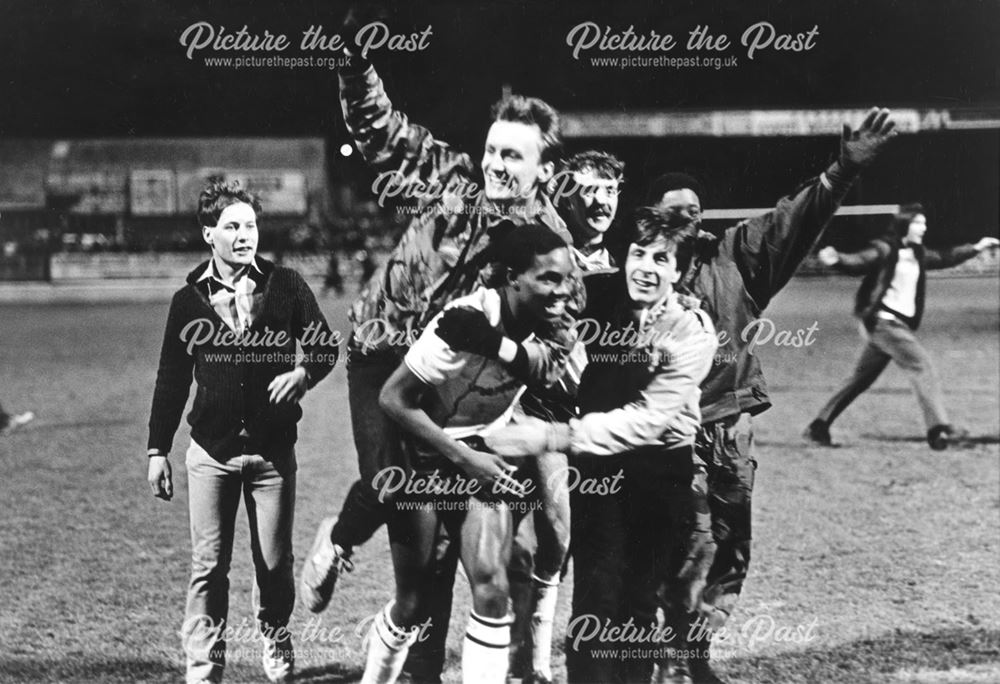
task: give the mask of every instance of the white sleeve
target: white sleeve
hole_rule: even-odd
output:
[[[702,311],[688,317],[686,325],[674,330],[675,336],[660,344],[662,362],[647,386],[640,390],[640,399],[623,407],[600,413],[590,413],[572,421],[573,429],[571,447],[574,453],[608,456],[656,443],[668,432],[681,436],[693,437],[700,422],[700,415],[698,410],[699,386],[711,367],[718,344],[718,339],[710,320]]]
[[[434,332],[441,317],[440,313],[426,327],[418,339],[410,348],[404,358],[404,363],[417,378],[429,385],[440,385],[459,374],[464,367],[469,357],[468,353],[455,351]]]

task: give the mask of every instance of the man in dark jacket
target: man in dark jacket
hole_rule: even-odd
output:
[[[895,131],[888,110],[872,109],[856,132],[845,124],[838,159],[817,178],[804,183],[795,194],[780,199],[774,209],[762,215],[749,218],[716,237],[701,233],[693,257],[680,285],[700,299],[724,337],[717,359],[701,387],[702,430],[696,445],[702,464],[696,464],[695,487],[708,495],[716,551],[693,549],[689,552],[698,557],[707,575],[699,617],[694,619],[692,637],[697,656],[688,662],[694,682],[719,682],[709,665],[709,643],[712,632],[723,626],[734,608],[746,576],[750,558],[751,522],[751,499],[756,463],[750,452],[753,439],[751,418],[771,405],[758,359],[743,334],[792,276],[830,220],[859,172],[872,162]],[[653,182],[648,199],[649,204],[699,217],[702,209],[697,180],[683,174],[668,174]],[[676,676],[682,679],[688,675],[682,662]]]
[[[943,450],[956,435],[945,410],[939,379],[929,355],[914,335],[924,314],[926,270],[952,267],[998,245],[997,238],[984,237],[975,244],[967,244],[940,251],[924,247],[923,239],[927,229],[926,217],[920,204],[902,206],[894,218],[886,235],[871,242],[867,248],[855,254],[841,253],[832,247],[826,247],[818,253],[822,262],[844,272],[865,275],[856,297],[855,315],[863,322],[866,333],[866,344],[857,362],[853,375],[829,401],[806,430],[807,438],[823,447],[832,445],[829,426],[853,401],[875,381],[891,360],[908,372],[924,416],[928,443],[932,449]]]
[[[213,257],[197,267],[171,301],[149,421],[148,480],[154,496],[169,501],[174,493],[168,456],[194,376],[198,390],[189,417],[192,439],[186,455],[192,546],[192,567],[182,639],[187,659],[187,682],[220,681],[225,663],[229,572],[235,523],[241,492],[245,492],[256,577],[256,617],[264,644],[263,665],[269,681],[284,681],[292,675],[294,654],[287,626],[294,604],[292,533],[295,488],[297,423],[303,412],[297,403],[305,393],[331,371],[336,362],[340,338],[330,330],[308,286],[296,272],[256,257],[258,200],[237,184],[211,183],[200,195],[198,217]],[[297,361],[296,340],[302,344],[304,359]]]

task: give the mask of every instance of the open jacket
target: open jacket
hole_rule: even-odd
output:
[[[169,452],[188,397],[193,374],[198,389],[188,419],[193,439],[215,459],[223,460],[240,453],[270,453],[295,443],[302,410],[297,402],[270,403],[268,385],[277,376],[296,368],[296,340],[302,341],[303,361],[310,389],[334,368],[339,350],[339,337],[331,331],[308,285],[297,272],[257,257],[256,263],[264,278],[261,306],[246,335],[239,340],[214,309],[198,280],[209,262],[204,262],[189,274],[186,285],[173,295],[164,335],[150,417],[148,447],[165,455]]]
[[[417,201],[412,218],[386,264],[375,273],[351,310],[355,343],[364,354],[394,348],[401,356],[424,328],[451,300],[470,294],[484,284],[490,260],[490,230],[506,218],[516,224],[534,222],[547,226],[571,245],[573,240],[550,200],[540,191],[524,210],[504,214],[484,198],[481,170],[470,156],[435,138],[426,128],[410,122],[407,116],[393,107],[373,67],[360,71],[341,70],[341,102],[347,127],[364,158],[383,177],[414,191]],[[546,383],[556,382],[564,367],[566,354],[572,347],[572,320],[569,316],[539,343],[526,344],[531,378]],[[582,311],[585,301],[584,287],[574,276],[574,312]]]
[[[884,297],[893,280],[901,246],[899,240],[893,237],[873,240],[863,251],[855,253],[840,253],[836,268],[846,273],[865,275],[856,296],[855,313],[869,331],[873,329]],[[915,331],[919,325],[924,311],[926,270],[947,268],[961,263],[977,255],[978,251],[970,243],[943,250],[930,249],[920,245],[913,245],[914,255],[920,268],[917,286],[914,316],[905,322]]]
[[[703,308],[711,315],[722,341],[717,358],[702,385],[702,419],[707,423],[745,412],[753,414],[766,410],[771,405],[759,360],[752,352],[749,343],[754,330],[748,327],[758,319],[771,300],[789,281],[835,213],[856,175],[835,161],[823,174],[806,182],[794,193],[779,200],[775,208],[764,214],[747,219],[728,229],[719,237],[700,238],[690,265],[682,279],[682,287],[701,300]]]

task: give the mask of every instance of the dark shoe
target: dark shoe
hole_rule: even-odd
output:
[[[937,425],[928,430],[927,439],[929,446],[934,450],[944,450],[951,444],[968,439],[970,435],[969,430],[958,426],[950,425]]]
[[[699,658],[689,660],[688,665],[691,675],[692,680],[694,684],[725,684],[725,681],[718,677],[712,669],[707,658]]]
[[[659,663],[657,671],[654,674],[653,680],[654,684],[694,684],[687,663],[677,660],[669,659]]]
[[[821,420],[817,419],[810,423],[803,434],[804,438],[820,446],[833,446],[828,424]]]
[[[404,670],[396,681],[399,684],[441,684],[442,680],[440,676],[433,678],[426,678],[416,675]]]
[[[939,451],[947,449],[951,435],[951,428],[947,425],[937,425],[928,430],[927,435],[927,440],[929,445],[932,450]]]

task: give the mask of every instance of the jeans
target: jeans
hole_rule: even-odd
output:
[[[262,634],[281,641],[295,603],[292,540],[296,477],[295,451],[291,447],[284,453],[238,455],[223,461],[215,460],[193,440],[186,454],[192,548],[192,571],[187,597],[186,616],[182,631],[182,640],[187,660],[187,681],[220,681],[225,664],[226,643],[223,635],[228,615],[229,570],[231,561],[236,516],[242,492],[249,520],[252,557],[255,570],[254,605],[258,628]]]
[[[910,327],[898,320],[878,318],[861,353],[852,376],[846,383],[829,401],[819,414],[818,419],[830,424],[863,392],[871,386],[891,360],[895,362],[908,374],[922,411],[925,425],[928,430],[936,426],[949,424],[943,401],[940,381],[929,355],[916,338]]]

